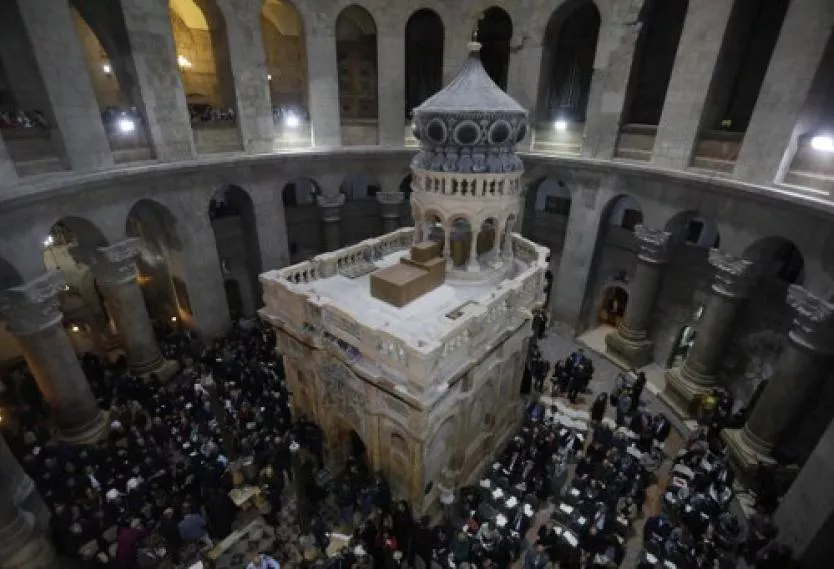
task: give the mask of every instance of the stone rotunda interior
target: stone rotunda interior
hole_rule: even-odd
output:
[[[591,552],[584,567],[788,567],[785,550],[800,568],[834,567],[834,82],[834,4],[829,0],[426,0],[419,2],[302,0],[0,0],[0,569],[120,567],[246,567],[251,552],[269,554],[288,569],[334,554],[369,513],[339,493],[359,465],[369,476],[373,507],[379,505],[378,474],[394,499],[454,538],[465,522],[490,527],[515,544],[513,556],[500,558],[488,532],[468,526],[466,558],[437,545],[427,559],[399,524],[396,566],[580,567],[566,551]],[[612,460],[623,475],[626,452],[655,459],[633,516],[595,527],[603,500],[587,500],[583,470],[598,445],[622,444]],[[551,389],[556,365],[581,348],[595,370],[576,398]],[[643,373],[647,384],[631,409],[610,401],[601,423],[590,419],[592,402]],[[207,517],[213,542],[165,537],[162,528],[196,513]],[[148,465],[156,463],[218,473],[164,485]],[[640,441],[642,419],[651,433],[661,415],[672,425],[664,444]],[[323,524],[331,535],[322,555],[304,541]],[[692,494],[711,501],[703,523],[690,519]],[[740,533],[725,544],[724,521],[737,519]],[[471,495],[492,510],[466,511]],[[546,540],[547,561],[535,556],[538,538]],[[610,511],[622,507],[609,479]],[[235,508],[217,516],[221,496]],[[611,441],[600,424],[622,429]],[[164,406],[163,429],[152,430]]]

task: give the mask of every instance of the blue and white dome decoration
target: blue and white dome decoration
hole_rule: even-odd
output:
[[[412,162],[412,168],[438,172],[479,173],[490,174],[523,171],[523,165],[515,152],[517,144],[527,136],[529,128],[528,111],[494,83],[485,70],[480,59],[480,43],[471,42],[469,55],[457,76],[444,88],[414,109],[413,134],[420,141],[421,149]]]

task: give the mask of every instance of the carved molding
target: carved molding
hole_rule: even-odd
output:
[[[65,288],[66,282],[63,275],[58,271],[51,271],[25,284],[0,292],[0,314],[6,322],[9,329],[14,335],[25,335],[37,333],[50,327],[60,324],[63,316],[59,304],[57,295]]]
[[[668,259],[668,246],[671,233],[661,230],[649,228],[641,224],[635,227],[634,234],[640,245],[640,251],[637,259],[650,263],[665,263]]]
[[[72,255],[78,261],[90,266],[99,284],[105,286],[111,286],[130,282],[138,276],[138,270],[135,261],[140,252],[140,238],[132,237],[113,244],[100,247],[93,250],[77,247],[72,248]]]
[[[789,335],[793,340],[806,347],[827,354],[834,353],[834,304],[825,301],[797,285],[791,285],[788,290],[787,299],[787,304],[796,312]]]
[[[745,297],[754,278],[754,262],[737,257],[713,248],[709,252],[709,262],[715,269],[715,278],[712,287],[715,292],[725,296],[737,298]]]
[[[316,202],[320,210],[320,216],[322,221],[327,222],[336,222],[340,221],[340,210],[346,201],[346,196],[341,193],[334,195],[320,195],[316,196]]]

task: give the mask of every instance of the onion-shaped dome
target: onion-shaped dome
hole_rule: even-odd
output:
[[[443,89],[414,109],[413,135],[421,142],[421,151],[413,158],[412,167],[426,171],[469,173],[491,173],[518,172],[523,169],[521,161],[515,153],[516,145],[525,138],[529,129],[527,111],[491,80],[480,60],[480,43],[471,42],[469,55],[457,76]]]

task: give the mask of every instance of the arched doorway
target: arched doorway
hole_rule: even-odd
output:
[[[510,42],[513,32],[512,20],[506,11],[498,7],[489,7],[476,24],[475,38],[481,45],[480,55],[483,66],[494,82],[502,89],[506,91],[507,86],[510,52]]]
[[[469,263],[473,237],[471,224],[469,220],[465,218],[457,218],[452,220],[450,231],[450,240],[451,256],[453,267],[457,269],[466,269]]]
[[[628,301],[628,292],[622,285],[613,285],[604,289],[599,306],[597,325],[600,326],[606,325],[616,328],[620,323],[625,314]]]
[[[237,106],[224,16],[214,0],[170,0],[170,14],[178,65],[189,111],[197,151],[204,154],[242,150],[242,142],[237,126],[236,116]]]
[[[340,11],[336,21],[336,37],[340,114],[343,145],[369,144],[374,145],[378,143],[378,81],[377,30],[375,21],[368,11],[357,5],[351,5]]]
[[[290,148],[311,146],[311,130],[308,107],[308,71],[305,38],[302,18],[296,7],[289,0],[263,0],[261,15],[261,29],[266,58],[267,73],[275,135],[275,146],[279,148]]]
[[[315,197],[321,193],[318,187],[313,180],[306,178],[296,178],[289,181],[282,190],[282,198],[286,222],[290,257],[291,263],[297,263],[310,258],[321,252],[323,248],[320,242],[319,219],[319,212]]]
[[[236,186],[225,186],[215,192],[209,203],[209,215],[214,233],[220,268],[224,281],[233,280],[238,282],[242,308],[240,314],[244,316],[251,316],[262,305],[260,285],[258,279],[261,269],[261,257],[253,202],[247,192]],[[229,304],[230,313],[236,308]]]
[[[345,203],[342,207],[341,220],[344,245],[350,245],[369,238],[379,236],[383,232],[381,206],[375,196],[380,190],[380,185],[376,179],[364,173],[356,173],[345,178],[340,185],[340,192],[345,195]]]
[[[441,19],[435,11],[428,9],[420,9],[413,13],[409,18],[406,25],[406,98],[405,117],[407,121],[411,119],[411,111],[440,89],[442,85],[444,37],[444,27]]]

